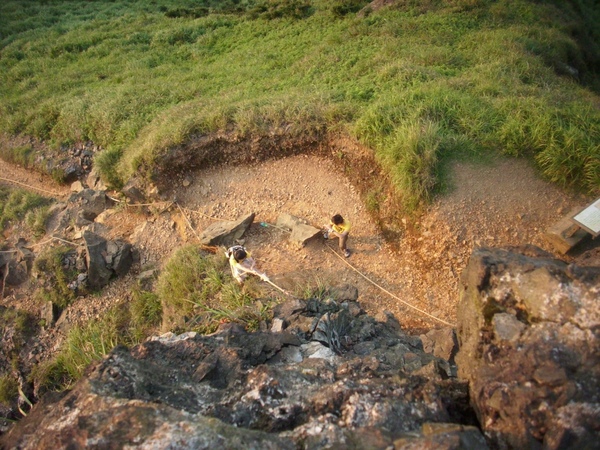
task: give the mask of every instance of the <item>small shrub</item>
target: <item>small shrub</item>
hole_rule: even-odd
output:
[[[267,0],[258,3],[255,7],[249,10],[249,15],[252,17],[259,17],[270,20],[286,17],[296,19],[300,19],[310,16],[312,9],[311,2],[307,0]]]
[[[429,200],[432,196],[437,182],[436,174],[438,159],[438,150],[441,139],[439,126],[432,122],[424,121],[406,123],[397,129],[396,133],[386,147],[382,149],[380,155],[385,166],[390,168],[392,179],[402,198],[408,213],[412,213],[420,207],[421,202]]]
[[[320,300],[324,300],[329,294],[329,287],[331,284],[321,277],[317,277],[306,281],[295,286],[293,290],[295,296],[305,299],[315,298]]]
[[[209,14],[209,9],[205,7],[198,7],[196,8],[177,8],[168,10],[165,12],[165,16],[171,18],[181,18],[183,17],[198,18],[206,16]]]
[[[17,400],[18,396],[18,381],[13,377],[9,375],[0,376],[0,403],[1,403],[8,407]]]
[[[135,342],[140,342],[154,331],[159,328],[162,320],[162,306],[159,298],[157,294],[137,288],[133,290],[133,295],[129,310],[131,318],[130,329],[131,338]]]
[[[65,262],[69,259],[75,257],[76,251],[64,246],[58,246],[47,250],[38,257],[34,263],[34,269],[38,271],[42,277],[42,282],[44,285],[36,290],[35,296],[42,301],[50,301],[59,308],[63,309],[69,305],[75,298],[75,292],[68,287],[69,282],[75,278],[77,274],[76,268],[70,268]]]
[[[0,146],[0,158],[8,162],[15,164],[20,165],[26,168],[31,167],[34,161],[34,148],[30,145],[26,145],[22,146],[19,146],[12,148],[9,146]]]
[[[377,213],[380,208],[380,200],[381,192],[378,190],[374,190],[369,192],[368,192],[365,198],[365,205],[367,209],[370,213]]]
[[[97,154],[94,159],[95,165],[98,169],[101,178],[110,186],[116,189],[120,189],[123,185],[123,182],[118,173],[116,167],[121,157],[122,151],[120,150],[113,148],[102,151]]]
[[[26,213],[25,218],[25,222],[29,227],[32,231],[35,237],[38,238],[44,235],[46,231],[45,225],[49,215],[49,207],[46,206],[42,206]]]
[[[370,2],[363,0],[336,0],[332,2],[331,9],[332,14],[336,17],[340,18],[352,13],[355,13],[359,11]]]
[[[32,212],[39,208],[49,204],[51,200],[33,193],[20,189],[11,189],[0,187],[0,230],[4,229],[9,222],[23,219],[27,213]]]

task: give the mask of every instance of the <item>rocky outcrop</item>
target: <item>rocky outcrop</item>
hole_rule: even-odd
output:
[[[497,249],[479,249],[474,252],[462,276],[460,298],[457,315],[460,350],[456,358],[460,376],[469,382],[471,400],[486,436],[493,446],[499,448],[591,449],[600,447],[600,303],[600,268],[577,267],[528,250],[530,256]]]
[[[280,321],[282,331],[248,333],[236,325],[226,324],[214,335],[202,336],[191,333],[178,336],[170,334],[151,340],[131,349],[117,348],[61,399],[42,400],[3,440],[23,449],[50,449],[93,446],[104,442],[107,448],[161,448],[200,449],[217,448],[306,449],[337,448],[360,449],[410,448],[486,448],[485,442],[475,425],[468,401],[466,384],[448,376],[445,361],[423,352],[420,339],[404,334],[394,319],[378,321],[366,315],[356,303],[330,300],[292,300],[276,308],[275,319]],[[352,289],[344,286],[339,290],[353,296]]]

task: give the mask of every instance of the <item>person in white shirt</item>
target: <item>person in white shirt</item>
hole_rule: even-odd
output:
[[[242,245],[237,245],[229,248],[225,253],[228,258],[233,277],[242,285],[249,274],[251,274],[259,277],[264,281],[270,281],[266,274],[258,270],[254,260],[250,255],[250,254]]]

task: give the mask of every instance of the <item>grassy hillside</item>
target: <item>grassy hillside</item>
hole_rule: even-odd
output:
[[[106,149],[97,160],[108,179],[118,185],[140,169],[149,170],[159,154],[193,136],[227,129],[245,136],[284,126],[293,134],[340,129],[371,147],[395,183],[407,206],[413,208],[437,190],[440,161],[459,156],[491,152],[531,156],[548,179],[592,193],[600,193],[600,81],[600,38],[596,25],[600,20],[600,6],[593,0],[550,1],[504,0],[399,0],[389,7],[357,13],[368,2],[357,0],[212,0],[16,1],[6,0],[0,4],[0,132],[33,135],[58,147],[89,139]]]

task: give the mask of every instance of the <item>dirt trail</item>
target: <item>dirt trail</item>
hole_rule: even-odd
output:
[[[386,243],[351,182],[337,170],[331,161],[317,156],[300,155],[248,166],[223,166],[188,174],[172,180],[172,190],[166,194],[183,208],[185,219],[178,208],[172,207],[170,212],[148,217],[135,212],[134,208],[119,208],[104,220],[109,236],[127,239],[139,250],[141,262],[137,270],[165,263],[174,250],[185,242],[195,242],[195,235],[215,221],[234,219],[251,212],[256,213],[256,219],[245,239],[245,244],[275,283],[289,290],[301,291],[303,287],[349,283],[358,287],[360,304],[371,314],[376,315],[386,310],[394,314],[406,329],[420,331],[455,323],[459,277],[474,246],[514,246],[532,243],[549,250],[539,234],[577,205],[585,205],[588,199],[568,194],[539,179],[534,170],[523,160],[500,160],[485,166],[456,163],[452,169],[452,190],[429,207],[414,230],[402,237],[400,242]],[[351,220],[352,228],[348,245],[353,255],[347,259],[339,257],[336,241],[315,241],[301,249],[289,244],[287,232],[272,226],[280,213],[290,213],[320,228],[336,212]],[[69,307],[68,316],[76,323],[100,316],[105,309],[128,296],[135,273],[112,284],[99,297],[79,299]],[[39,188],[67,193],[68,188],[52,185],[47,179],[0,162],[0,169],[21,182]],[[13,296],[14,303],[23,303],[23,296]],[[439,319],[431,319],[418,309]],[[196,231],[189,230],[188,221]],[[386,293],[373,282],[393,295]]]
[[[43,196],[63,199],[69,194],[70,190],[68,186],[61,185],[48,176],[43,174],[10,164],[0,159],[0,184],[16,187],[33,191]]]

